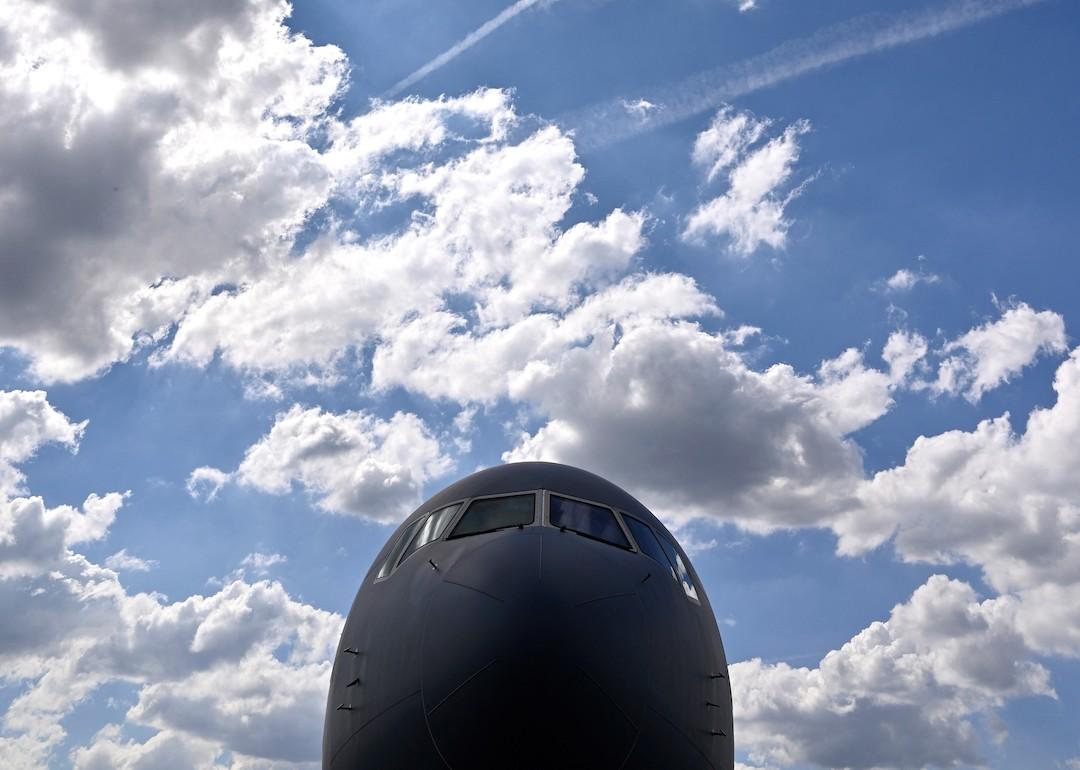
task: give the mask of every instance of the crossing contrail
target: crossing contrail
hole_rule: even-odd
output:
[[[507,22],[528,9],[545,1],[543,0],[517,0],[517,1],[446,50],[412,73],[392,86],[383,96],[390,98],[395,97],[431,73],[437,70],[482,40]]]
[[[940,35],[1004,14],[1043,3],[1047,0],[955,0],[946,4],[911,12],[890,15],[870,14],[826,28],[810,36],[787,42],[762,55],[702,72],[682,81],[646,90],[630,98],[613,99],[563,115],[557,122],[575,131],[578,146],[585,149],[604,146],[690,117],[715,108],[729,100],[838,63]]]

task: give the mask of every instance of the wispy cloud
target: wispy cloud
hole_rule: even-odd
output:
[[[868,14],[824,29],[810,36],[787,42],[761,55],[701,72],[682,81],[651,89],[632,98],[620,97],[565,115],[559,122],[575,129],[581,147],[604,146],[709,111],[732,99],[835,64],[950,32],[1000,15],[1042,3],[1047,0],[954,0],[943,5],[897,14]],[[627,104],[648,103],[656,108],[646,111],[628,109]]]
[[[523,12],[543,2],[549,4],[555,0],[518,0],[497,15],[457,42],[453,46],[437,56],[409,75],[395,84],[385,93],[385,97],[394,97],[437,70]]]

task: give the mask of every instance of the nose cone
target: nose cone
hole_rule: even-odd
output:
[[[645,576],[631,554],[575,535],[544,527],[500,532],[448,567],[429,604],[423,638],[422,698],[431,734],[446,763],[452,767],[549,767],[619,768],[632,750],[642,721],[649,681],[647,662],[648,644],[637,584]]]

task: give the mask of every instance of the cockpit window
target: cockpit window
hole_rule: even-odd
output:
[[[695,586],[687,568],[683,560],[674,546],[665,538],[661,536],[660,541],[663,548],[675,569],[679,580],[687,596],[698,601],[698,597]]]
[[[665,553],[657,536],[653,531],[651,527],[635,518],[624,514],[623,518],[629,529],[641,552],[657,562],[668,571],[672,578],[678,580],[674,567]]]
[[[409,526],[394,546],[380,568],[377,579],[383,578],[389,575],[397,563],[400,556],[407,546],[411,543],[416,532],[419,528],[426,520],[426,518],[420,518]]]
[[[471,503],[448,538],[456,538],[490,532],[502,529],[533,524],[535,516],[535,494],[528,494],[478,499]]]
[[[571,531],[624,548],[629,549],[630,545],[625,535],[619,526],[612,511],[607,508],[553,495],[550,498],[549,520],[552,526]]]
[[[441,537],[446,527],[460,507],[460,504],[453,504],[433,512],[423,519],[421,525],[418,529],[401,556],[399,563],[405,561],[413,553],[420,548]]]

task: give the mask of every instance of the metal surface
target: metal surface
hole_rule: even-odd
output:
[[[487,469],[456,482],[421,505],[388,540],[362,584],[347,619],[332,674],[323,739],[323,770],[522,768],[656,769],[709,768],[732,770],[734,763],[730,691],[722,642],[709,601],[688,558],[675,543],[696,587],[699,599],[693,601],[662,566],[644,554],[547,526],[547,492],[631,513],[673,544],[675,540],[655,517],[628,493],[592,473],[552,463],[518,463]],[[539,491],[535,524],[446,540],[475,497]],[[402,533],[416,520],[451,503],[466,501],[437,540],[423,546],[381,581],[374,578]],[[619,527],[630,537],[627,525],[617,517]]]

